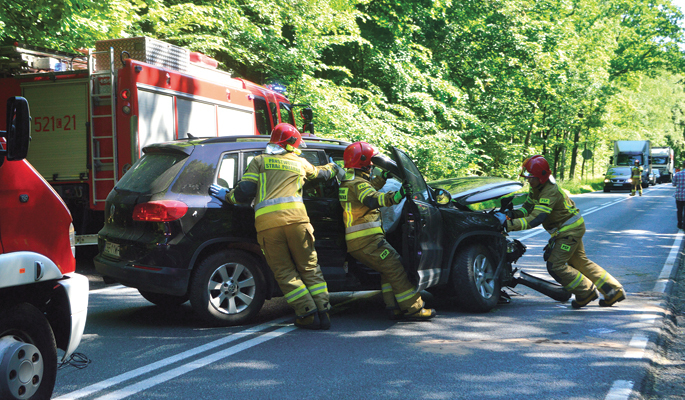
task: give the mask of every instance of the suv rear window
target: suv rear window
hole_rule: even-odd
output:
[[[184,154],[156,153],[148,153],[143,156],[122,178],[116,185],[117,189],[144,194],[148,194],[157,193],[166,190],[183,166],[188,156]]]

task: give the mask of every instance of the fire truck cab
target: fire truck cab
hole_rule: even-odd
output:
[[[281,122],[295,123],[293,107],[285,96],[275,91],[216,69],[218,63],[209,57],[148,37],[102,40],[86,54],[54,52],[17,43],[13,46],[0,48],[0,57],[10,61],[0,63],[0,97],[22,96],[29,100],[33,114],[33,140],[27,158],[65,201],[72,213],[77,233],[77,244],[96,244],[98,231],[103,225],[105,199],[116,183],[141,155],[142,148],[149,144],[191,137],[208,137],[253,134],[269,134],[275,125]],[[311,110],[305,110],[302,115],[309,116],[305,126],[311,126]]]
[[[29,146],[30,121],[28,104],[25,99],[17,97],[8,101],[7,132],[0,131],[3,146],[0,153],[0,399],[50,399],[55,383],[58,357],[57,349],[63,350],[62,361],[66,361],[80,343],[86,322],[89,284],[86,277],[75,273],[74,232],[70,213],[65,204],[46,181],[24,160]]]

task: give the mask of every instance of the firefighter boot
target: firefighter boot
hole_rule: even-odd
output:
[[[586,297],[580,297],[579,295],[575,295],[575,299],[572,302],[572,307],[575,309],[579,309],[585,306],[599,297],[597,292],[593,286],[592,292]]]
[[[331,325],[329,313],[328,311],[320,311],[319,310],[318,315],[320,322],[320,329],[325,330],[329,330]]]
[[[318,312],[314,313],[304,317],[300,317],[296,319],[294,325],[300,328],[314,330],[318,330],[322,327]],[[330,327],[330,320],[329,325]]]
[[[608,307],[612,305],[625,299],[625,291],[621,288],[616,289],[612,289],[604,295],[604,299],[599,300],[599,305],[602,307]]]
[[[398,308],[393,308],[395,309],[387,309],[388,313],[388,316],[390,320],[402,320],[405,318],[405,314]]]
[[[430,309],[422,308],[421,309],[413,313],[409,314],[405,314],[406,319],[412,321],[421,321],[428,320],[434,317],[435,317],[436,313],[434,309]]]

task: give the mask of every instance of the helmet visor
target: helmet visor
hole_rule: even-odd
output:
[[[527,178],[532,178],[535,176],[530,172],[524,167],[523,166],[520,175],[520,177]]]

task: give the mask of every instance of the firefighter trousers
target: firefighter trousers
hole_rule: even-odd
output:
[[[350,252],[353,257],[367,266],[373,269],[381,274],[381,282],[383,299],[388,309],[396,309],[399,307],[405,313],[410,314],[423,309],[424,303],[417,289],[409,280],[402,264],[400,255],[385,239],[382,235],[368,236],[368,242],[362,247]]]
[[[642,189],[641,180],[637,179],[638,180],[633,180],[632,185],[631,196],[634,196],[637,189],[638,190],[641,197],[642,193]]]
[[[547,268],[550,275],[568,291],[583,298],[588,296],[596,288],[604,295],[612,289],[622,288],[621,284],[611,275],[601,267],[587,258],[582,240],[585,230],[584,224],[578,227],[558,235],[555,239],[554,246],[547,261]]]
[[[317,261],[317,255],[314,244],[313,228],[310,223],[299,223],[272,228],[258,232],[256,236],[268,264],[289,305],[294,308],[296,315],[301,318],[312,314],[318,311],[326,311],[330,309],[327,285]]]

